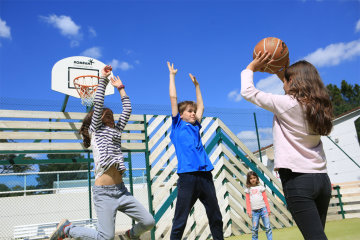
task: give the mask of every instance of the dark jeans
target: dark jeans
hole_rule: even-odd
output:
[[[173,240],[181,240],[186,225],[187,219],[191,209],[195,203],[197,199],[200,199],[206,210],[206,212],[209,222],[210,229],[214,240],[223,240],[223,226],[222,217],[217,200],[216,193],[211,172],[193,172],[189,173],[180,173],[177,186],[178,190],[177,200],[170,239]]]
[[[326,240],[327,238],[324,231],[327,213],[331,195],[331,185],[329,177],[326,173],[295,173],[288,169],[280,169],[279,171],[284,193],[288,207],[295,221],[303,236],[307,240]]]

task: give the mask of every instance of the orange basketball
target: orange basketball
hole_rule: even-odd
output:
[[[267,37],[258,42],[254,49],[253,54],[253,60],[258,54],[260,50],[263,54],[266,50],[267,51],[271,53],[271,60],[272,60],[271,64],[267,64],[261,71],[266,72],[273,74],[278,72],[284,68],[289,62],[289,52],[287,47],[285,43],[281,40],[277,38],[273,37]]]

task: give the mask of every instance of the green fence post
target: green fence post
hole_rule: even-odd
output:
[[[89,205],[89,218],[92,219],[92,208],[91,191],[91,173],[90,168],[91,166],[89,158],[90,160],[90,154],[88,151],[88,189]]]
[[[146,167],[147,179],[148,197],[149,209],[150,213],[154,216],[154,213],[152,199],[153,199],[152,194],[151,188],[150,169],[149,155],[148,142],[147,127],[146,114],[143,115],[144,119],[144,125],[145,143],[145,151]],[[155,240],[155,226],[151,231],[151,240]]]
[[[130,191],[133,196],[134,196],[133,183],[132,165],[131,156],[131,152],[128,152],[128,156],[127,158],[129,169],[129,177]],[[132,225],[135,225],[135,221],[136,220],[132,219]]]
[[[340,193],[340,187],[341,186],[337,185],[332,188],[336,190],[337,190],[337,197],[339,200],[340,212],[342,216],[343,219],[345,219],[345,213],[346,213],[343,208],[343,204],[344,205],[341,198],[343,196]]]
[[[259,136],[258,130],[256,117],[256,113],[255,112],[253,113],[254,117],[255,126],[256,130],[257,140],[259,152],[260,161],[262,162],[262,157],[261,148]]]

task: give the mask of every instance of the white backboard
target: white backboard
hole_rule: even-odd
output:
[[[78,98],[80,98],[77,91],[74,87],[73,79],[77,77],[85,75],[91,75],[100,76],[101,70],[105,65],[105,64],[93,58],[82,56],[75,56],[71,57],[65,58],[55,63],[52,69],[51,84],[51,89],[58,92],[71,96]],[[114,93],[114,88],[110,83],[107,87],[104,95],[110,95]],[[112,72],[110,76],[113,76]]]

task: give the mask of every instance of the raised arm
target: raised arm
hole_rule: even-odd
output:
[[[178,114],[177,97],[177,95],[175,83],[175,76],[177,72],[177,69],[174,69],[174,64],[170,64],[170,62],[167,62],[167,63],[169,70],[170,75],[169,78],[170,78],[169,85],[169,92],[171,104],[172,114],[173,118],[174,117]]]
[[[94,100],[94,114],[93,114],[90,126],[90,131],[94,132],[101,126],[102,122],[101,118],[102,116],[104,101],[104,99],[106,87],[109,81],[108,77],[111,73],[112,67],[108,65],[101,70],[101,79],[100,77],[98,88],[97,88]]]
[[[196,118],[199,123],[201,122],[204,110],[204,106],[201,92],[199,83],[198,82],[195,77],[190,72],[189,75],[195,87],[196,93],[196,103],[197,105]]]
[[[284,82],[285,80],[285,71],[288,66],[289,66],[290,62],[289,58],[288,61],[286,65],[285,65],[283,69],[277,73],[276,74],[281,81]]]
[[[110,80],[112,85],[117,88],[120,94],[122,102],[122,106],[123,110],[118,121],[115,126],[116,129],[121,132],[123,130],[127,123],[130,117],[132,110],[131,104],[130,100],[125,91],[125,87],[122,82],[118,76],[114,77],[113,76]]]

